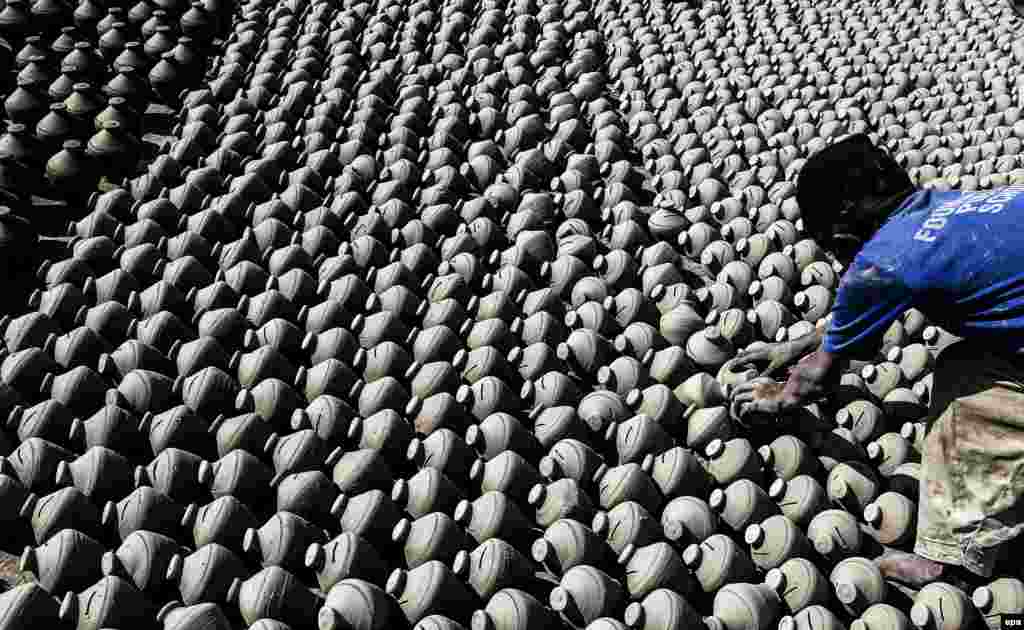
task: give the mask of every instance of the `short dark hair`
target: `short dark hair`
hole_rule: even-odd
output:
[[[885,151],[875,145],[866,134],[854,134],[808,157],[798,176],[796,196],[806,232],[826,248],[836,232],[861,233],[865,219],[862,202],[867,198],[882,198],[891,197],[914,189],[908,173]]]

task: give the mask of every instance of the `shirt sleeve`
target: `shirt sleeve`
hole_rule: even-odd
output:
[[[850,359],[869,360],[875,356],[879,350],[885,333],[891,324],[906,310],[912,306],[912,294],[906,283],[894,273],[885,270],[869,261],[858,257],[843,276],[832,312],[832,319],[824,339],[825,351]]]

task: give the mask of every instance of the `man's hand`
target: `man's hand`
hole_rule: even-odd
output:
[[[778,415],[789,411],[799,405],[797,401],[785,392],[786,383],[776,381],[770,378],[760,377],[737,386],[732,395],[730,406],[731,415],[737,420],[741,421],[747,416],[752,413],[768,415]]]
[[[752,364],[761,370],[759,376],[763,377],[776,376],[782,369],[798,360],[803,353],[797,345],[789,341],[784,342],[764,344],[752,349],[740,351],[732,361],[736,366]]]
[[[842,368],[849,362],[826,351],[823,346],[803,358],[790,371],[786,382],[778,382],[770,378],[760,377],[737,386],[731,397],[730,412],[737,421],[742,421],[743,417],[753,413],[772,415],[784,414],[801,406],[810,400],[823,395],[834,389],[838,383]],[[799,348],[803,344],[805,337],[791,342]],[[814,339],[814,335],[807,335],[808,340]]]
[[[757,347],[739,352],[733,360],[735,365],[754,365],[761,369],[760,376],[764,377],[777,376],[783,368],[790,366],[806,355],[820,348],[822,344],[825,331],[823,327],[816,327],[815,331],[793,340],[771,344],[761,344]]]

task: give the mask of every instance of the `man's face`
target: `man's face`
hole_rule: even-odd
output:
[[[834,235],[827,247],[834,255],[837,261],[841,263],[844,267],[848,267],[853,261],[865,243],[857,236],[850,234],[838,234]]]
[[[839,216],[846,218],[834,224],[830,238],[822,246],[832,252],[838,261],[848,267],[864,245],[884,223],[887,215],[887,208],[891,200],[878,195],[869,195],[855,201],[843,200],[839,202]]]

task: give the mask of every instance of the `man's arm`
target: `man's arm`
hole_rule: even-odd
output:
[[[792,402],[792,406],[802,406],[833,391],[839,385],[841,376],[844,371],[848,361],[826,350],[823,341],[819,341],[818,349],[800,360],[791,371],[783,389],[783,397]],[[823,335],[817,333],[813,335],[821,340]]]
[[[765,344],[739,352],[730,363],[733,372],[741,372],[745,368],[754,367],[764,377],[777,375],[784,368],[793,364],[797,361],[820,347],[824,338],[824,327],[816,327],[815,331],[793,340]]]
[[[823,324],[815,327],[814,331],[789,342],[793,344],[795,357],[803,357],[814,350],[821,350],[825,334],[826,328]]]
[[[913,304],[913,294],[898,275],[858,258],[843,277],[832,312],[832,320],[827,331],[817,328],[814,334],[795,341],[802,343],[813,343],[815,336],[819,340],[816,351],[795,365],[785,383],[766,378],[759,378],[740,385],[733,391],[732,412],[737,419],[750,412],[776,415],[801,406],[812,397],[824,394],[836,387],[849,359],[870,357],[876,354],[886,329],[903,312]]]

